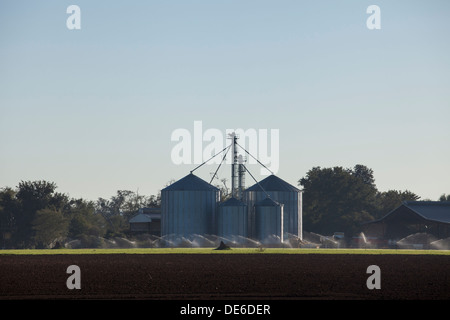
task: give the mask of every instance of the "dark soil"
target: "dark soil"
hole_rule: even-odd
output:
[[[209,255],[195,254],[128,254],[111,255],[56,255],[14,256],[0,255],[0,299],[172,299],[275,299],[279,300],[290,299],[390,299],[440,299],[445,300],[450,299],[450,256],[418,255],[351,255],[303,254],[299,255],[277,254],[213,254]],[[381,289],[368,290],[366,283],[368,276],[367,267],[371,265],[378,265],[381,270]],[[69,265],[78,265],[81,271],[81,289],[67,289],[66,282],[69,276],[66,272]]]

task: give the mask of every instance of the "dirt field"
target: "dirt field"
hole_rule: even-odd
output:
[[[192,254],[133,255],[115,254],[111,255],[70,255],[0,256],[0,299],[152,299],[175,300],[196,299],[204,300],[219,299],[324,299],[328,300],[369,299],[417,299],[421,300],[436,299],[450,299],[450,256],[417,255],[333,255],[303,254],[299,255],[269,254],[216,254],[212,255]],[[70,265],[78,265],[81,271],[81,290],[69,290],[66,285],[66,281],[70,275],[65,272]],[[381,289],[369,290],[366,285],[367,278],[371,275],[366,272],[368,265],[378,265],[381,270]]]

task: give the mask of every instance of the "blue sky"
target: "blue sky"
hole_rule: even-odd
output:
[[[203,129],[279,129],[280,139],[278,176],[294,185],[314,166],[323,167],[365,165],[374,170],[376,184],[380,191],[408,189],[424,198],[435,200],[443,193],[450,194],[450,26],[448,1],[257,1],[253,0],[229,1],[8,1],[0,0],[0,187],[14,187],[22,180],[46,180],[55,182],[60,192],[87,199],[108,198],[118,190],[139,190],[140,194],[155,194],[171,179],[180,179],[197,165],[175,165],[171,159],[171,150],[177,144],[170,139],[174,130],[184,128],[193,133],[194,121],[202,121]],[[81,9],[81,30],[70,30],[66,27],[67,7],[76,3]],[[381,8],[381,30],[368,30],[366,8],[373,3]],[[209,181],[216,164],[202,167],[195,173]],[[229,178],[229,166],[219,172],[220,178]],[[248,167],[260,180],[258,164]],[[254,184],[247,176],[247,185]]]

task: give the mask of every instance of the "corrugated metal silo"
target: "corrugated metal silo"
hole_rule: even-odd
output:
[[[161,232],[162,236],[172,235],[175,237],[187,237],[195,234],[200,235],[211,234],[215,234],[215,218],[220,195],[219,189],[210,184],[191,173],[190,174],[161,190]]]
[[[247,214],[248,216],[247,208],[246,204],[239,200],[233,197],[224,202],[219,204],[218,216],[217,221],[217,235],[225,238],[232,239],[237,236],[241,236],[246,238],[248,234],[248,229],[247,225],[248,221]]]
[[[275,239],[279,239],[276,241],[283,242],[283,205],[269,198],[265,198],[264,200],[259,201],[254,205],[255,209],[255,238],[262,243],[273,243]]]
[[[253,236],[255,232],[254,223],[254,213],[251,209],[257,202],[265,199],[269,195],[272,200],[284,205],[283,212],[284,238],[287,238],[288,234],[291,234],[297,236],[302,240],[302,191],[276,176],[275,175],[271,175],[255,184],[244,191],[244,201],[247,205],[249,209],[249,226],[252,226],[249,230],[249,235]]]

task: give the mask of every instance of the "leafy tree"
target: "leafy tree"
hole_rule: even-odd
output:
[[[72,199],[69,204],[68,208],[66,210],[66,214],[70,219],[68,231],[68,236],[72,238],[78,238],[83,235],[96,236],[104,236],[107,231],[107,223],[103,216],[95,211],[95,206],[93,202],[80,199]]]
[[[377,194],[377,210],[374,215],[376,219],[378,219],[384,216],[393,210],[398,207],[405,201],[416,201],[420,199],[420,196],[408,190],[403,191],[395,190],[389,190],[385,192],[381,192]]]
[[[36,213],[40,210],[45,209],[62,210],[68,201],[68,197],[64,194],[55,192],[56,188],[56,184],[52,182],[42,181],[21,181],[17,188],[16,198],[19,206],[17,212],[15,212],[15,227],[14,240],[19,247],[29,247],[35,245],[35,230],[33,227],[33,222],[36,217]]]
[[[0,189],[0,239],[3,240],[0,247],[22,248],[39,247],[49,247],[57,239],[68,238],[88,239],[92,240],[98,237],[111,236],[123,236],[128,228],[128,219],[135,214],[143,207],[160,207],[160,194],[148,197],[128,190],[120,190],[108,200],[99,198],[97,202],[87,201],[83,199],[71,199],[65,194],[56,192],[57,187],[55,183],[46,181],[21,181],[15,190],[8,188]]]
[[[343,231],[349,236],[360,230],[360,223],[380,218],[399,206],[404,201],[421,199],[418,195],[408,190],[402,191],[390,190],[386,192],[379,192],[376,187],[373,170],[359,164],[350,169],[345,169],[341,167],[325,168],[315,167],[310,170],[305,177],[299,180],[299,184],[304,187],[303,204],[303,223],[306,230],[319,233],[330,234],[336,231]]]
[[[447,194],[442,194],[439,199],[439,201],[450,201],[450,194],[446,195]]]
[[[118,237],[116,236],[122,237],[126,234],[123,232],[129,228],[129,226],[126,219],[121,215],[115,215],[111,217],[110,218],[110,222],[108,225],[107,232],[106,236],[109,237]]]
[[[346,169],[342,167],[325,168],[315,167],[310,170],[305,177],[299,180],[299,184],[303,187],[304,191],[303,198],[303,221],[305,229],[311,231],[324,234],[331,234],[336,231],[343,231],[349,236],[358,230],[360,222],[372,220],[370,212],[374,210],[375,206],[375,198],[377,191],[374,182],[372,170],[362,165],[358,165],[353,169]]]
[[[145,203],[145,207],[152,208],[157,208],[161,207],[161,191],[159,191],[157,195],[152,195],[147,198]]]
[[[356,177],[360,179],[366,184],[371,185],[369,186],[375,187],[375,180],[373,174],[373,170],[363,165],[358,164],[349,172],[351,173]]]
[[[145,207],[160,207],[161,203],[161,196],[160,191],[157,196],[153,195],[148,197],[129,190],[118,190],[116,194],[109,199],[99,198],[95,204],[95,209],[97,213],[104,217],[104,219],[108,222],[107,233],[108,236],[118,235],[122,236],[123,234],[129,226],[127,222],[132,217],[137,214],[139,209]]]
[[[127,190],[118,190],[115,196],[112,196],[109,200],[102,198],[98,198],[95,207],[97,212],[101,214],[109,223],[111,217],[117,215],[123,215],[126,220],[127,220],[135,214],[137,213],[140,208],[144,207],[149,203],[149,199],[143,195]],[[155,198],[151,198],[150,201],[156,201]]]
[[[412,192],[407,190],[405,191],[390,190],[385,192],[379,192],[376,198],[377,208],[374,212],[374,218],[378,219],[382,217],[387,214],[401,205],[403,201],[417,201],[421,197]]]
[[[67,218],[63,215],[61,211],[56,211],[52,209],[43,209],[36,212],[35,218],[33,222],[33,228],[35,232],[34,237],[34,241],[38,247],[45,248],[51,247],[54,242],[59,239],[63,239],[67,236],[68,230],[68,222]]]
[[[3,239],[3,243],[0,244],[2,248],[8,248],[13,246],[13,241],[12,239],[16,229],[16,215],[19,210],[19,204],[16,198],[16,193],[12,188],[7,187],[0,190],[0,237]]]

